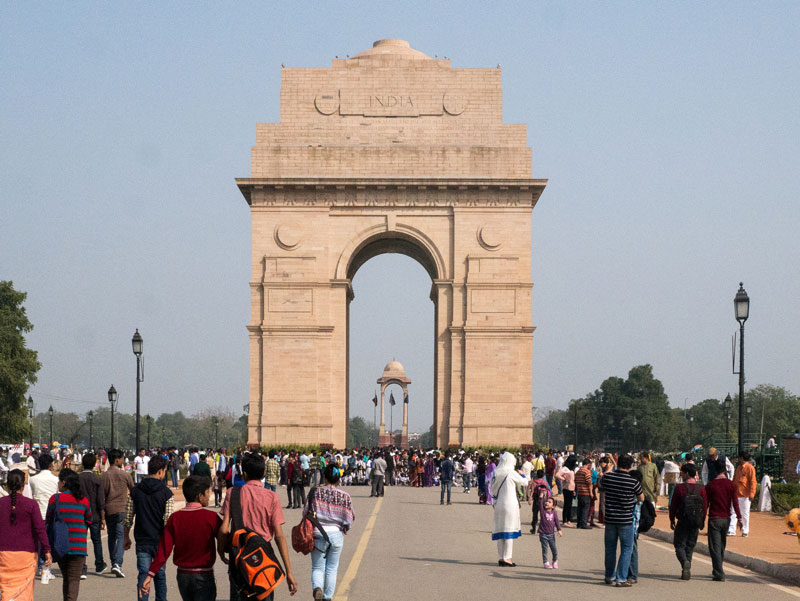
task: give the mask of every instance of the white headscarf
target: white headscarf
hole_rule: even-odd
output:
[[[516,459],[514,455],[508,452],[503,452],[493,475],[493,483],[490,483],[493,496],[496,488],[499,488],[508,475],[515,471],[516,463]]]

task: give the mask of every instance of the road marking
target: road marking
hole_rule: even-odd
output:
[[[725,570],[731,573],[749,578],[761,584],[769,586],[780,591],[794,596],[800,598],[800,592],[793,590],[782,585],[765,580],[748,571],[744,571],[732,567],[726,563]],[[644,541],[669,552],[673,551],[673,548],[661,543],[649,540]],[[693,557],[693,563],[699,561],[705,564],[712,565],[711,560],[704,557],[699,557],[696,553]]]
[[[385,497],[380,497],[375,504],[373,511],[362,534],[344,577],[341,582],[335,596],[335,601],[348,601],[351,585],[357,573],[364,555],[381,506]]]

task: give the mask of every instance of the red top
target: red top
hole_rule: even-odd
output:
[[[694,487],[697,493],[701,498],[703,502],[703,510],[704,520],[708,507],[708,501],[705,488],[695,479],[691,479],[686,482],[677,484],[674,489],[672,497],[669,504],[669,517],[671,522],[680,518],[688,492],[690,486]]]
[[[79,501],[70,492],[62,492],[54,495],[50,498],[46,516],[46,523],[51,524],[55,519],[57,506],[59,516],[68,526],[69,550],[67,555],[87,555],[87,528],[92,522],[92,515],[88,498],[84,496]]]
[[[171,515],[163,531],[157,552],[149,567],[148,575],[153,576],[165,565],[174,547],[173,563],[177,566],[179,572],[212,572],[216,556],[216,538],[221,522],[221,517],[214,512],[206,510],[198,503],[192,501],[183,509],[176,512]]]
[[[244,526],[256,532],[267,542],[271,541],[274,534],[284,522],[280,499],[276,493],[265,488],[260,480],[251,480],[241,486],[240,499]],[[224,516],[222,520],[227,521],[230,517],[230,500],[231,496],[230,491],[225,497],[220,513]]]
[[[725,478],[717,478],[707,483],[706,492],[709,510],[708,515],[710,519],[726,519],[730,517],[732,506],[738,519],[741,519],[740,511],[736,493],[735,486],[732,481]]]
[[[37,502],[23,496],[21,490],[15,495],[16,511],[15,523],[11,525],[11,496],[0,498],[0,551],[15,551],[36,552],[37,544],[42,546],[42,552],[50,552],[50,548],[44,522]]]

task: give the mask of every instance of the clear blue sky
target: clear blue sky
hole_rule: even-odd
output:
[[[730,360],[734,294],[741,279],[753,300],[746,341],[748,386],[771,382],[800,394],[799,318],[800,134],[800,4],[793,2],[745,3],[352,3],[322,4],[143,2],[135,3],[2,3],[0,10],[0,275],[28,293],[27,308],[36,330],[28,337],[44,365],[33,393],[38,407],[85,412],[104,401],[111,382],[120,392],[120,410],[133,411],[135,365],[129,339],[137,326],[145,339],[144,412],[229,407],[238,412],[247,401],[250,249],[249,211],[233,180],[248,174],[256,123],[278,121],[280,66],[328,66],[335,55],[355,54],[382,38],[398,36],[426,54],[450,57],[455,67],[503,67],[504,121],[527,124],[535,176],[551,180],[534,213],[533,252],[533,405],[559,407],[640,363],[651,363],[676,407],[736,391]],[[425,272],[408,257],[383,256],[367,263],[356,276],[352,349],[352,413],[372,417],[371,397],[384,363],[396,355],[413,379],[411,430],[428,428],[432,418],[432,311]]]

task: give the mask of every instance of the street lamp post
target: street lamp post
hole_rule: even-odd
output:
[[[143,351],[143,340],[137,328],[132,338],[132,350],[136,358],[137,369],[136,374],[136,416],[135,439],[135,446],[137,454],[140,447],[140,384],[143,380],[141,370],[141,358]]]
[[[735,317],[740,326],[739,373],[739,404],[738,427],[738,449],[741,454],[744,450],[743,434],[744,404],[744,385],[745,381],[744,368],[744,324],[749,316],[749,308],[750,300],[741,281],[740,286],[734,298]]]
[[[115,448],[115,440],[114,436],[115,430],[115,407],[117,400],[118,394],[115,388],[112,384],[108,391],[108,399],[111,405],[111,437],[110,446],[112,449]]]
[[[749,433],[750,431],[750,418],[752,411],[752,406],[748,405],[746,407],[746,414],[747,418],[746,425],[746,432]]]
[[[50,428],[50,435],[49,450],[52,455],[53,441],[53,422],[54,410],[52,406],[50,406],[48,412],[49,416]]]
[[[90,451],[94,449],[93,444],[93,420],[94,414],[92,410],[88,411],[89,431],[89,449]]]
[[[213,416],[213,421],[215,429],[215,439],[214,450],[218,449],[218,437],[219,419],[215,416],[214,418]]]
[[[29,416],[31,428],[30,439],[30,451],[32,454],[33,448],[33,440],[34,418],[34,403],[32,398],[29,394],[28,402]]]
[[[732,403],[732,399],[730,393],[728,393],[724,401],[725,418],[726,426],[726,443],[728,442],[729,430],[730,414]]]
[[[152,419],[150,415],[148,414],[146,415],[147,429],[147,446],[148,452],[149,452],[151,448],[150,443],[150,432]]]
[[[692,437],[693,439],[693,427],[694,417],[693,415],[689,417],[689,425],[690,443],[693,447]]]

